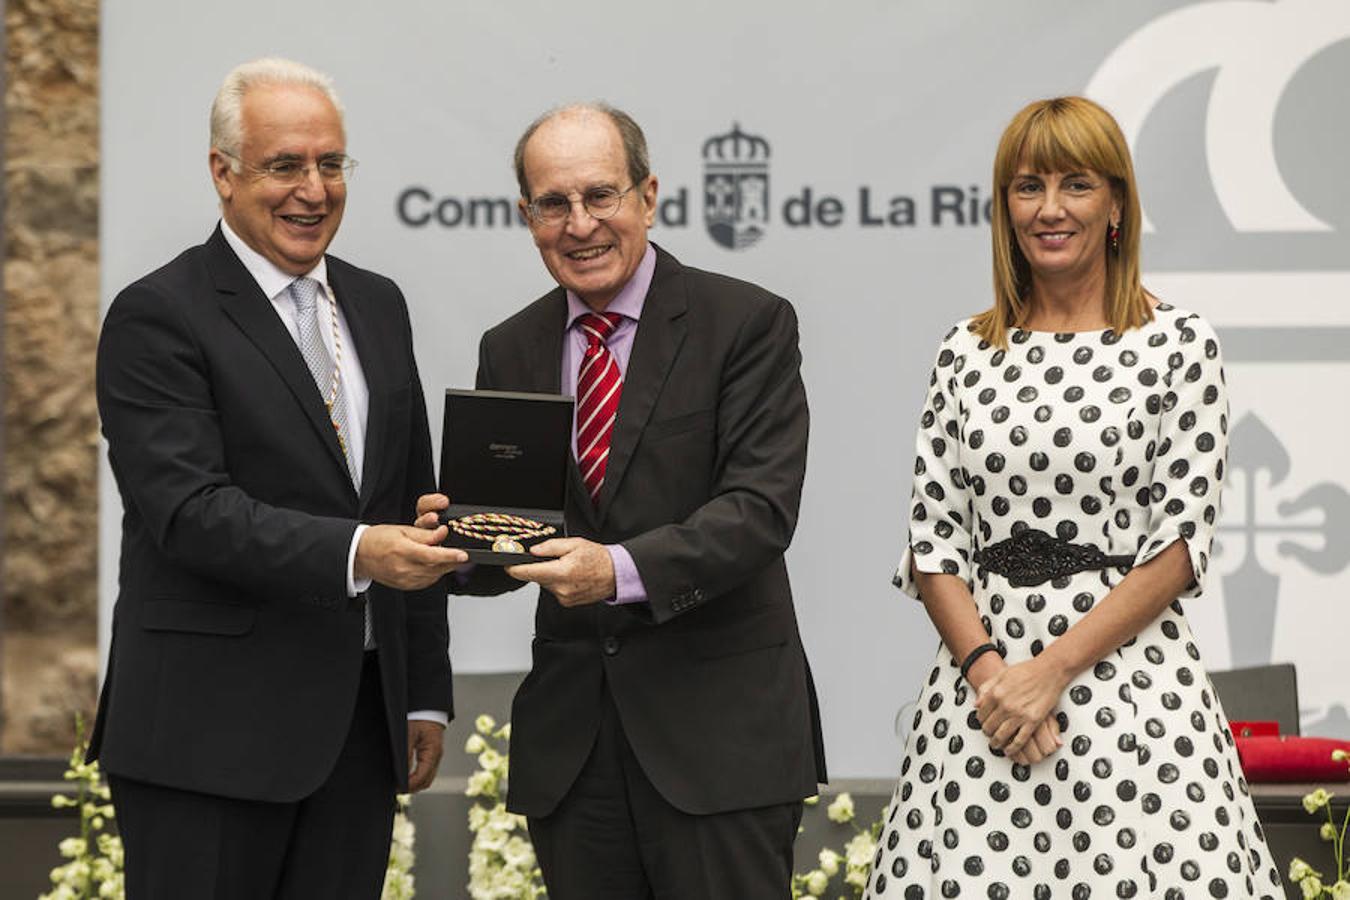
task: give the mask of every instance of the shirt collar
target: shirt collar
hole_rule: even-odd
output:
[[[307,277],[315,279],[328,291],[328,284],[326,276],[326,257],[321,257],[317,265],[303,276],[297,276],[286,273],[251,247],[236,233],[222,217],[220,224],[224,238],[269,300],[275,298],[299,277]]]
[[[605,312],[617,313],[634,321],[639,320],[654,274],[656,255],[654,247],[649,242],[643,257],[633,275],[606,308]],[[579,317],[593,311],[571,290],[566,292],[568,311],[568,328],[571,328]]]

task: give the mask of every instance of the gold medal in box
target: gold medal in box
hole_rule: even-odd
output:
[[[446,391],[439,487],[452,503],[440,518],[448,527],[447,545],[466,550],[472,563],[504,566],[534,560],[528,550],[534,543],[567,534],[563,512],[571,449],[573,398],[559,395],[450,389]]]
[[[451,531],[472,540],[490,542],[492,551],[504,553],[525,553],[525,548],[522,542],[530,538],[551,536],[558,530],[554,527],[528,518],[502,513],[477,513],[449,519],[447,523]]]

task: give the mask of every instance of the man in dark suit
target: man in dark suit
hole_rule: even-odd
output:
[[[481,566],[451,590],[492,594],[527,580],[539,584],[532,666],[513,703],[508,807],[525,815],[552,900],[786,897],[802,801],[826,774],[815,696],[798,632],[784,557],[794,529],[805,468],[808,418],[794,313],[789,303],[751,284],[687,267],[646,240],[658,197],[642,132],[630,117],[605,105],[567,107],[535,121],[516,147],[521,206],[546,267],[560,286],[483,335],[477,381],[479,388],[575,394],[578,400],[566,514],[570,535],[531,548],[546,561],[499,570]],[[428,497],[418,507],[427,526],[446,500]]]
[[[208,240],[120,292],[107,314],[98,348],[98,403],[124,510],[119,587],[110,660],[90,751],[108,773],[125,848],[129,898],[374,898],[381,892],[397,791],[429,785],[439,761],[443,729],[452,711],[443,575],[464,560],[464,553],[437,546],[445,535],[387,523],[403,521],[433,483],[428,430],[405,301],[392,281],[324,254],[341,221],[350,171],[342,115],[327,77],[289,60],[258,60],[231,71],[212,106],[211,172],[223,220]]]

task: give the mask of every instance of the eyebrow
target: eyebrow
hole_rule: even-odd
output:
[[[268,165],[279,162],[303,162],[306,158],[304,155],[290,152],[283,152],[275,155],[264,160],[263,165]],[[342,151],[328,151],[318,155],[315,160],[320,161],[345,158],[346,154]]]
[[[576,193],[583,195],[591,191],[603,189],[618,190],[617,185],[609,182],[600,183],[589,185]],[[536,195],[539,197],[568,197],[569,195],[559,191],[549,190]]]

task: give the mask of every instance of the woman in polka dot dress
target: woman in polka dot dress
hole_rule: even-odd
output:
[[[866,892],[872,898],[1275,898],[1283,893],[1221,710],[1183,613],[1181,599],[1201,594],[1225,470],[1228,408],[1218,340],[1204,319],[1150,298],[1139,277],[1140,210],[1128,148],[1112,117],[1082,98],[1061,98],[1028,105],[1008,125],[996,154],[993,214],[996,305],[950,330],[941,343],[920,422],[909,542],[895,577],[898,587],[921,599],[943,642],[923,687]]]

